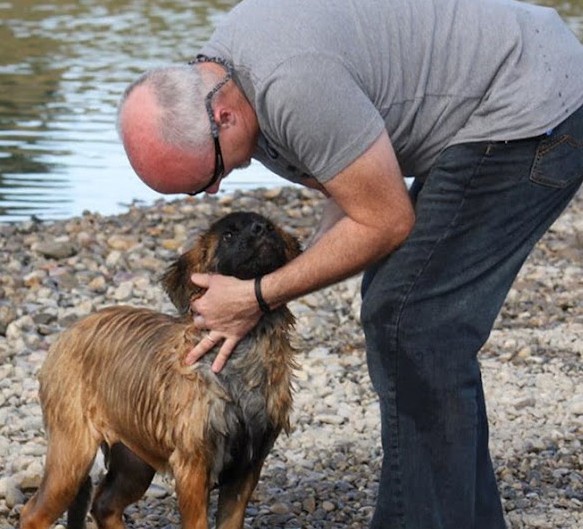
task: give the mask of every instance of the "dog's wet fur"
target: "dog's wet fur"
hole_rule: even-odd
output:
[[[144,308],[121,306],[106,308],[86,317],[61,334],[50,350],[40,373],[40,397],[48,443],[45,472],[39,489],[24,507],[21,518],[21,529],[46,529],[68,508],[68,528],[83,528],[89,506],[98,528],[123,529],[123,510],[145,493],[156,471],[173,473],[183,527],[207,529],[209,491],[218,486],[217,528],[242,529],[246,506],[259,478],[261,467],[279,432],[289,430],[294,362],[294,350],[289,341],[294,319],[285,306],[263,316],[258,325],[237,346],[223,370],[217,375],[209,368],[216,353],[211,352],[193,366],[184,365],[185,354],[205,335],[191,323],[190,302],[204,292],[189,280],[193,272],[218,273],[249,279],[271,272],[300,254],[299,241],[256,213],[238,212],[219,219],[165,273],[161,282],[180,315],[172,316]],[[90,470],[100,445],[106,454],[107,473],[92,497]]]

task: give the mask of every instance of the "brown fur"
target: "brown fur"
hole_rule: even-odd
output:
[[[143,308],[122,306],[106,308],[90,315],[63,332],[51,348],[40,374],[40,398],[49,442],[45,472],[40,488],[23,509],[21,524],[22,529],[46,529],[69,507],[68,527],[82,527],[89,500],[89,471],[100,445],[104,446],[109,463],[108,472],[94,499],[92,513],[99,528],[123,528],[122,511],[144,493],[156,471],[171,471],[175,480],[183,527],[206,528],[209,489],[219,486],[218,528],[242,529],[246,505],[255,486],[264,460],[281,429],[288,431],[292,397],[293,350],[288,339],[294,319],[285,307],[263,317],[257,327],[239,344],[225,367],[218,376],[211,371],[212,351],[193,366],[183,365],[184,356],[205,334],[195,328],[188,313],[192,297],[202,294],[189,279],[192,272],[220,272],[229,263],[241,270],[242,279],[269,272],[300,253],[297,240],[254,213],[237,213],[220,220],[168,269],[163,278],[163,285],[182,316],[174,317]]]

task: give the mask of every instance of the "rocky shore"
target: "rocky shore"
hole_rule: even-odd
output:
[[[162,271],[195,234],[224,213],[241,209],[260,211],[307,242],[319,211],[318,195],[291,187],[159,203],[147,208],[131,207],[126,214],[108,217],[90,213],[65,221],[0,224],[0,487],[0,529],[16,528],[21,507],[39,484],[46,445],[38,401],[36,375],[48,348],[60,331],[75,320],[103,306],[120,303],[147,306],[169,312],[173,309],[156,283]],[[583,529],[583,192],[538,245],[518,277],[481,357],[491,424],[491,448],[510,529]],[[247,528],[366,529],[374,507],[381,456],[377,404],[367,375],[363,339],[358,320],[360,304],[358,277],[304,298],[289,305],[298,319],[299,369],[291,436],[281,436],[268,460],[247,514]],[[171,478],[157,477],[145,497],[127,511],[128,527],[180,527]],[[104,470],[99,459],[93,471],[96,477]]]

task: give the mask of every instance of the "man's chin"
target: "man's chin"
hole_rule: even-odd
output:
[[[240,169],[244,169],[249,167],[251,163],[251,160],[247,160],[247,161],[242,163],[242,164],[237,167],[238,171]]]

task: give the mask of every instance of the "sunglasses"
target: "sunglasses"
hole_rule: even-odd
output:
[[[205,97],[205,106],[210,123],[210,128],[214,143],[215,155],[215,165],[213,175],[209,182],[202,188],[194,192],[187,193],[188,195],[193,196],[204,192],[215,184],[218,180],[224,176],[224,162],[219,139],[219,126],[215,120],[212,105],[212,99],[223,86],[233,78],[233,68],[229,62],[219,57],[208,57],[203,55],[199,55],[193,60],[188,62],[189,66],[207,62],[218,64],[225,68],[226,72],[225,78],[218,83]]]

